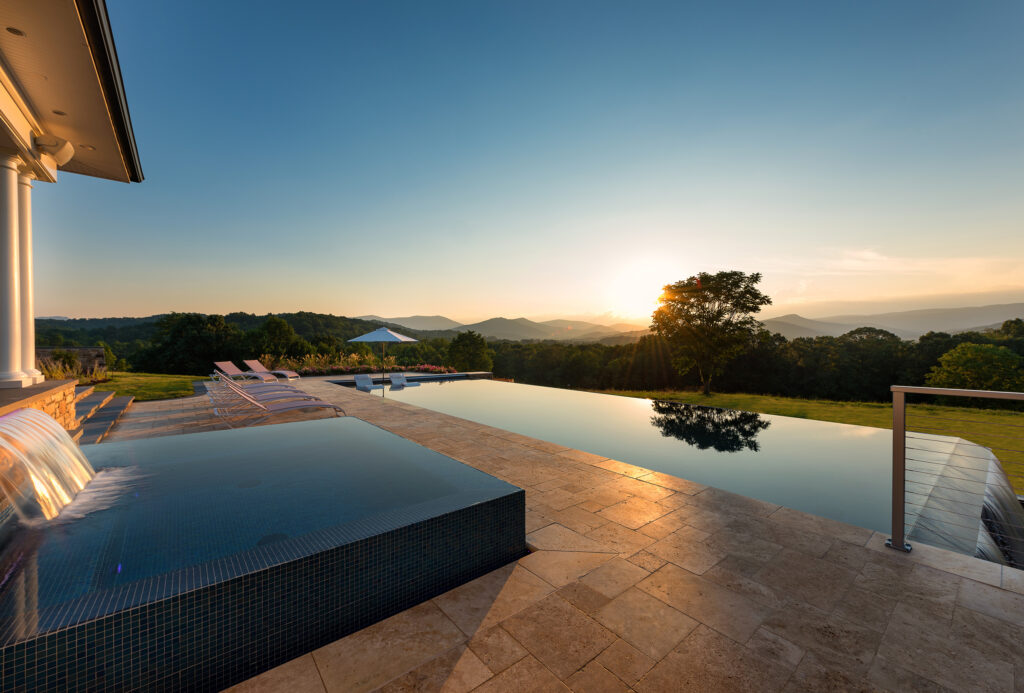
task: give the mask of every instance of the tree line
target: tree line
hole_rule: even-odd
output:
[[[230,360],[238,362],[267,355],[297,358],[312,354],[338,357],[355,353],[371,358],[381,354],[379,345],[347,341],[380,327],[376,322],[323,314],[302,312],[276,315],[175,313],[147,318],[61,320],[37,319],[36,344],[50,347],[103,346],[109,369],[142,372],[180,374],[202,376],[210,373],[214,361]],[[388,346],[388,356],[396,359],[397,365],[448,365],[461,370],[491,370],[490,354],[484,339],[474,333],[462,333],[450,338],[433,337],[407,330],[418,342]]]
[[[916,340],[904,340],[889,332],[871,327],[857,328],[841,336],[788,339],[763,329],[756,330],[740,350],[724,363],[715,383],[717,391],[853,401],[884,401],[891,398],[889,387],[894,384],[966,387],[969,381],[929,381],[933,369],[946,373],[961,371],[967,379],[991,371],[996,377],[977,389],[1019,390],[1024,384],[1020,379],[1024,357],[1024,319],[1005,322],[1000,330],[951,334],[932,331]],[[678,372],[672,346],[667,338],[650,334],[634,344],[618,346],[563,344],[492,343],[495,376],[513,378],[518,382],[567,388],[643,390],[698,389],[703,387],[699,371]],[[970,357],[979,350],[983,353],[996,354],[975,364]],[[947,360],[947,369],[939,360],[946,355],[967,357]]]
[[[686,353],[685,330],[656,332],[628,345],[583,344],[552,341],[534,342],[487,341],[476,333],[462,333],[452,338],[428,337],[408,329],[404,332],[423,339],[417,343],[389,345],[387,354],[399,365],[435,364],[466,370],[487,370],[522,383],[581,389],[661,390],[707,388],[712,373],[717,391],[859,401],[885,401],[891,384],[1024,390],[1024,319],[1007,321],[998,330],[951,334],[932,331],[916,340],[904,340],[889,332],[871,327],[857,328],[841,336],[788,339],[769,332],[739,315],[741,328],[719,339],[715,354],[726,356],[717,363],[696,365],[703,352]],[[206,375],[215,360],[240,360],[269,354],[296,357],[312,354],[380,354],[380,346],[346,341],[380,326],[375,322],[311,313],[258,316],[247,314],[212,315],[177,313],[146,320],[136,319],[62,321],[40,320],[36,343],[47,346],[104,345],[108,350],[108,363],[119,370]],[[714,275],[700,275],[679,288],[697,296],[714,280]],[[752,284],[733,276],[741,290]]]

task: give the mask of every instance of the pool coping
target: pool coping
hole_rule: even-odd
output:
[[[914,614],[932,601],[916,589],[946,584],[934,607],[1017,623],[1024,621],[1024,572],[920,544],[908,555],[884,547],[885,534],[774,505],[643,468],[426,409],[308,378],[299,387],[344,407],[347,412],[525,489],[528,540],[534,553],[508,566],[237,686],[233,691],[292,691],[294,676],[304,676],[310,691],[404,689],[438,676],[471,677],[481,692],[506,690],[536,682],[557,688],[598,681],[644,691],[690,676],[706,676],[709,684],[753,676],[750,689],[781,690],[786,683],[886,687],[918,683],[963,689],[972,669],[945,660],[943,648],[964,643]],[[679,644],[648,656],[637,651],[629,628],[666,629],[669,623],[636,615],[622,626],[608,620],[607,610],[640,600],[699,627],[670,636]],[[556,629],[530,635],[527,623],[570,613],[575,624],[613,638],[569,665],[559,661],[574,653],[578,637],[562,640]],[[807,604],[806,590],[833,589],[815,573],[841,574],[850,593],[831,615]],[[973,650],[977,663],[1006,678],[1006,657],[995,643],[981,654]],[[631,507],[660,507],[665,516],[639,527],[622,515]],[[852,622],[872,603],[892,625],[875,630]],[[855,637],[868,649],[853,660],[829,639]],[[710,568],[716,557],[700,565],[705,540],[730,558]],[[461,638],[441,638],[423,629],[425,622],[462,631]],[[493,660],[495,638],[518,650],[511,660]],[[732,572],[745,564],[775,572],[754,578]],[[776,543],[776,558],[759,557],[755,550],[766,541]],[[640,670],[620,669],[625,655],[646,662]],[[706,596],[691,605],[677,600],[697,588]],[[855,595],[874,600],[853,610],[845,601]],[[488,614],[483,622],[463,623],[473,609]],[[722,652],[730,658],[727,670],[714,670]],[[772,607],[768,597],[777,591],[785,601]],[[734,620],[754,621],[750,629],[738,630]],[[402,643],[414,643],[413,654],[401,655]],[[682,595],[670,581],[687,579]],[[918,656],[907,656],[908,648],[918,648]],[[761,675],[770,670],[771,684]]]

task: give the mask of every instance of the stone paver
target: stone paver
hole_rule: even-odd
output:
[[[550,596],[510,618],[502,624],[505,629],[561,680],[567,679],[608,647],[615,639],[614,634],[557,595]]]
[[[536,553],[236,686],[234,690],[294,693],[301,690],[570,691],[808,691],[841,690],[938,691],[1024,691],[1024,573],[920,544],[908,555],[884,548],[885,535],[712,488],[650,470],[333,385],[321,378],[306,378],[297,385],[359,417],[527,490],[528,541]],[[109,441],[223,429],[202,396],[179,400],[137,403],[107,437]],[[298,412],[284,421],[323,416]]]
[[[697,626],[698,622],[642,591],[631,587],[599,610],[596,615],[597,620],[629,644],[655,660],[661,659]]]

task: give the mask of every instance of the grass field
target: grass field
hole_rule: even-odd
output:
[[[118,395],[133,395],[137,401],[146,401],[176,398],[194,395],[193,381],[203,379],[199,376],[158,374],[125,372],[109,372],[110,381],[95,385],[95,391],[114,391]]]
[[[991,448],[1003,464],[1017,493],[1024,494],[1024,412],[967,408],[911,403],[907,407],[907,430],[934,434],[957,436]],[[699,393],[679,391],[601,391],[606,394],[652,399],[680,401],[695,404],[816,420],[892,429],[892,406],[885,403],[843,402],[742,394],[713,394],[707,397]]]

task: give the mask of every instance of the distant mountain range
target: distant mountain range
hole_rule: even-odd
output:
[[[824,336],[838,336],[858,327],[873,327],[886,330],[906,339],[914,339],[930,331],[953,333],[998,328],[1004,321],[1024,317],[1024,303],[1014,303],[975,307],[940,309],[928,309],[864,315],[842,315],[811,319],[793,314],[762,320],[765,328],[789,338]]]
[[[1024,303],[1016,303],[963,308],[930,309],[863,315],[841,315],[812,319],[792,314],[762,320],[765,328],[791,339],[800,337],[839,336],[859,327],[874,327],[891,332],[905,339],[914,339],[930,331],[959,332],[997,328],[1006,320],[1024,317]],[[618,323],[607,325],[578,320],[561,320],[533,321],[526,318],[511,318],[498,317],[471,324],[462,324],[443,316],[415,316],[387,318],[366,314],[358,319],[381,322],[423,332],[474,331],[490,339],[580,341],[619,344],[635,341],[648,332],[643,324]]]
[[[513,319],[498,317],[471,324],[462,324],[443,316],[384,317],[373,315],[365,315],[358,318],[406,327],[411,330],[426,331],[473,331],[492,339],[527,340],[598,341],[608,338],[619,338],[625,333],[646,333],[640,324],[620,323],[605,325],[577,320],[565,320],[557,319],[539,322],[523,318]],[[639,336],[626,340],[632,341]]]
[[[411,316],[405,317],[385,318],[375,315],[357,316],[357,319],[382,322],[392,324],[400,325],[410,329],[427,331],[450,330],[456,329],[462,326],[462,324],[443,316],[438,315],[432,316]]]

